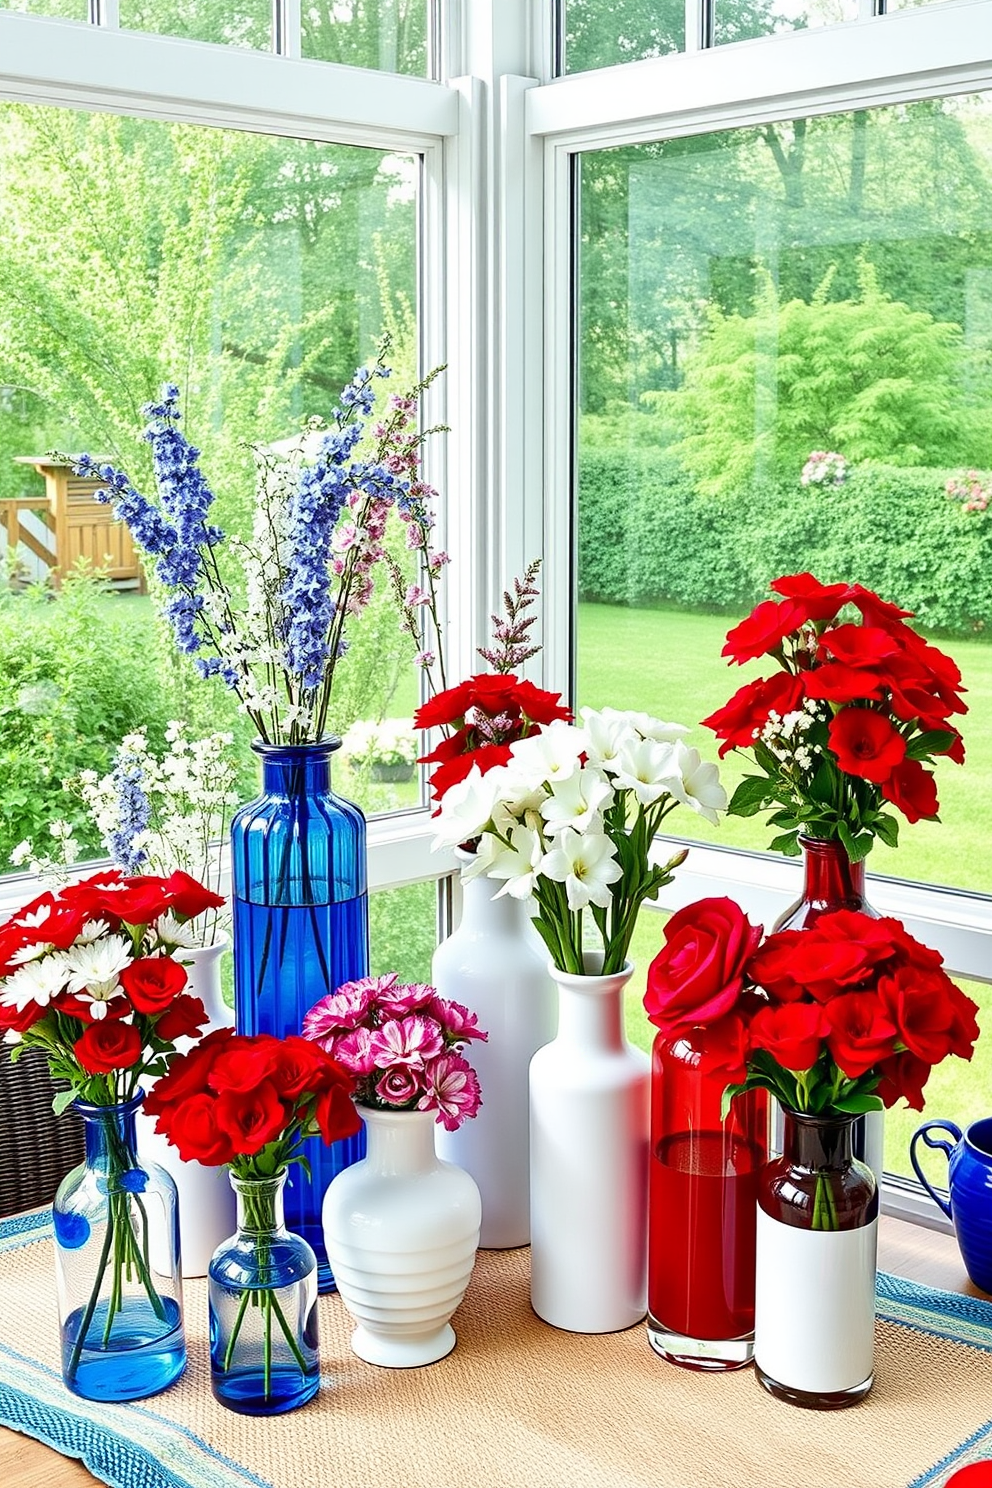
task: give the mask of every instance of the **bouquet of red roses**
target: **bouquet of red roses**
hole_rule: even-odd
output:
[[[303,1034],[326,1050],[350,1076],[353,1096],[358,1103],[383,1109],[436,1111],[436,1120],[452,1132],[467,1118],[475,1117],[482,1102],[478,1077],[459,1049],[470,1040],[487,1040],[489,1034],[479,1029],[476,1015],[459,1003],[440,998],[430,984],[400,984],[396,972],[346,983],[311,1007],[304,1019]]]
[[[772,824],[781,829],[770,846],[791,855],[799,854],[798,835],[840,840],[853,862],[864,858],[876,836],[894,847],[899,823],[884,807],[891,804],[911,822],[937,818],[939,800],[931,764],[942,755],[963,763],[965,747],[950,717],[967,711],[957,664],[905,624],[911,615],[858,584],[822,584],[808,572],[776,579],[770,586],[779,598],[763,602],[729,634],[722,653],[738,664],[767,655],[780,667],[774,675],[743,685],[727,704],[702,721],[721,738],[720,756],[735,748],[750,752],[762,774],[745,776],[730,801],[729,812],[746,817],[773,807]]]
[[[220,907],[224,900],[181,871],[166,878],[148,876],[126,877],[111,869],[35,899],[0,927],[0,1028],[16,1059],[23,1047],[43,1048],[53,1074],[70,1085],[53,1102],[58,1114],[75,1098],[93,1105],[112,1105],[131,1099],[143,1075],[161,1076],[179,1038],[196,1034],[207,1021],[202,1001],[187,993],[181,925],[212,907]]]
[[[923,1090],[933,1066],[952,1054],[970,1060],[978,1034],[977,1007],[945,974],[940,954],[912,938],[898,920],[842,910],[820,916],[812,928],[762,935],[732,899],[708,898],[677,911],[665,925],[665,945],[649,968],[644,1002],[650,1021],[669,1037],[691,1027],[705,1027],[710,1067],[726,1074],[726,1100],[749,1088],[766,1088],[790,1111],[811,1115],[858,1114],[906,1100],[911,1109],[923,1109]]]
[[[514,672],[541,649],[529,643],[529,631],[536,617],[524,615],[539,593],[535,583],[541,560],[532,563],[522,579],[513,579],[513,593],[506,591],[503,597],[505,620],[493,615],[494,647],[478,652],[494,669],[493,673],[480,673],[459,684],[436,693],[414,716],[414,727],[423,731],[440,726],[445,736],[420,762],[436,765],[429,779],[433,796],[439,803],[449,788],[467,777],[475,764],[483,773],[510,760],[510,745],[557,719],[571,721],[571,711],[561,704],[561,694],[544,691]]]

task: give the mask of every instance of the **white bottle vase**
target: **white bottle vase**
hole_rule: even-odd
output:
[[[434,1112],[387,1110],[359,1106],[367,1131],[367,1157],[338,1173],[325,1194],[322,1214],[325,1245],[341,1299],[357,1324],[351,1340],[354,1353],[370,1364],[402,1368],[429,1364],[448,1355],[457,1341],[449,1320],[463,1298],[474,1265],[481,1219],[481,1202],[475,1181],[460,1168],[439,1160],[434,1149]]]
[[[499,1249],[526,1245],[530,1240],[528,1073],[532,1054],[554,1037],[557,1020],[557,993],[547,970],[547,954],[531,922],[527,903],[498,894],[500,883],[481,877],[463,881],[462,915],[458,928],[438,947],[432,962],[432,981],[441,997],[459,1002],[475,1014],[489,1041],[472,1043],[469,1054],[480,1081],[483,1102],[478,1114],[451,1133],[438,1126],[435,1139],[438,1156],[465,1169],[476,1180],[482,1199],[481,1247]],[[456,853],[463,863],[471,862],[473,855],[460,849]]]
[[[178,1191],[182,1273],[187,1277],[206,1277],[210,1260],[216,1248],[237,1229],[236,1199],[225,1168],[208,1167],[194,1161],[185,1162],[180,1159],[177,1149],[155,1130],[155,1121],[139,1111],[136,1122],[139,1157],[164,1167],[174,1180]],[[224,1003],[221,986],[220,960],[229,943],[225,936],[211,945],[180,950],[175,958],[186,964],[188,978],[185,991],[202,999],[208,1018],[205,1033],[221,1027],[234,1026],[234,1011]],[[182,1053],[195,1045],[196,1040],[185,1038],[177,1041],[178,1051]]]
[[[615,1332],[640,1322],[646,1311],[646,1216],[649,1139],[649,1056],[628,1044],[623,1033],[622,994],[634,968],[630,962],[619,972],[608,975],[573,975],[550,969],[559,989],[559,1023],[557,1037],[533,1056],[530,1073],[531,1161],[532,1306],[539,1317],[558,1328],[581,1333]],[[587,954],[587,965],[601,964],[602,955]]]

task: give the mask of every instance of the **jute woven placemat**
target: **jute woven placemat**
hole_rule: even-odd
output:
[[[349,1352],[350,1321],[336,1295],[320,1301],[324,1387],[313,1404],[283,1417],[262,1420],[238,1416],[218,1406],[209,1391],[204,1282],[188,1283],[186,1300],[190,1366],[182,1381],[160,1397],[126,1407],[78,1402],[59,1380],[51,1239],[41,1222],[22,1221],[19,1229],[0,1225],[0,1420],[84,1460],[99,1477],[122,1488],[447,1488],[852,1488],[936,1487],[971,1455],[992,1456],[992,1336],[992,1304],[883,1281],[880,1310],[903,1320],[878,1322],[875,1389],[864,1403],[843,1413],[800,1412],[766,1396],[749,1371],[709,1377],[668,1366],[651,1354],[643,1328],[597,1338],[561,1333],[539,1322],[528,1305],[528,1252],[481,1253],[466,1300],[455,1319],[459,1345],[449,1358],[424,1370],[388,1371],[365,1365]]]

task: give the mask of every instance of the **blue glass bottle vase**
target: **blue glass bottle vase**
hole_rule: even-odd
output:
[[[269,1415],[286,1412],[312,1399],[320,1385],[316,1256],[304,1239],[286,1231],[282,1196],[287,1177],[285,1171],[271,1178],[249,1179],[229,1175],[238,1203],[237,1233],[217,1249],[209,1265],[208,1278],[212,1394],[225,1406],[242,1414]]]
[[[330,761],[341,740],[329,738],[316,743],[287,746],[253,744],[262,761],[262,795],[237,811],[232,823],[235,1005],[237,1030],[244,1034],[268,1033],[280,1037],[300,1033],[306,1012],[319,1000],[345,982],[369,975],[369,958],[365,820],[358,807],[332,793]],[[319,1288],[323,1293],[334,1285],[324,1246],[321,1222],[322,1196],[336,1174],[365,1154],[364,1127],[358,1135],[327,1147],[316,1137],[304,1144],[311,1175],[295,1164],[286,1184],[285,1211],[288,1228],[305,1239],[317,1255]]]
[[[70,1391],[87,1399],[118,1402],[144,1398],[165,1389],[179,1377],[186,1364],[180,1267],[177,1197],[174,1180],[159,1166],[138,1159],[134,1118],[143,1098],[139,1092],[130,1102],[107,1106],[74,1103],[84,1120],[85,1160],[62,1181],[52,1205],[64,1382]]]

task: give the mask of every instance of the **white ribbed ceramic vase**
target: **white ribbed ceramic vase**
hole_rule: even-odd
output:
[[[482,1200],[481,1247],[499,1249],[526,1245],[530,1240],[528,1073],[532,1054],[554,1037],[557,1021],[557,995],[547,969],[547,954],[531,920],[528,903],[497,894],[502,885],[484,876],[462,882],[462,914],[458,928],[435,951],[431,980],[442,997],[461,1003],[476,1015],[489,1040],[471,1044],[471,1061],[479,1077],[483,1103],[476,1118],[463,1122],[456,1131],[435,1130],[438,1156],[465,1169],[477,1182]],[[463,864],[471,863],[473,855],[459,849],[457,855]]]
[[[165,1168],[175,1182],[178,1194],[182,1273],[187,1277],[206,1276],[210,1260],[216,1248],[236,1230],[236,1200],[225,1168],[206,1167],[197,1162],[182,1162],[175,1147],[155,1131],[155,1122],[139,1111],[136,1119],[138,1155]],[[220,972],[220,961],[229,944],[225,936],[213,944],[179,951],[176,958],[186,963],[188,979],[185,991],[202,999],[208,1018],[207,1030],[234,1025],[234,1012],[223,1001]],[[178,1052],[184,1052],[195,1045],[196,1039],[177,1040]]]
[[[357,1325],[351,1339],[353,1351],[368,1363],[402,1369],[431,1363],[447,1355],[457,1342],[449,1321],[463,1298],[473,1269],[481,1222],[481,1202],[475,1181],[461,1169],[438,1159],[434,1146],[434,1112],[390,1111],[360,1106],[368,1141],[366,1158],[344,1169],[330,1184],[322,1204],[325,1245],[340,1296]]]
[[[640,1322],[646,1311],[646,1216],[649,1139],[649,1056],[628,1044],[623,1031],[623,990],[634,969],[629,963],[613,975],[573,975],[550,969],[559,991],[558,1036],[533,1056],[530,1073],[531,1161],[532,1306],[539,1317],[560,1329],[583,1333],[615,1332]]]

